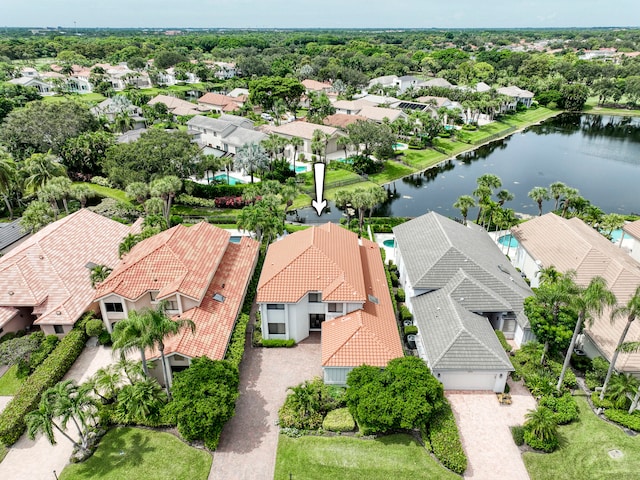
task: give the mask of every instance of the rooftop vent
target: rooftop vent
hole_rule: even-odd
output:
[[[379,304],[379,302],[378,298],[373,295],[369,294],[368,295],[368,300],[371,302],[375,304]]]
[[[219,293],[215,293],[212,298],[216,301],[222,303],[224,302],[225,298],[224,296]]]

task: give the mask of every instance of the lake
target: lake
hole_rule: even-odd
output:
[[[548,187],[552,182],[560,181],[579,190],[581,195],[608,213],[640,213],[640,118],[594,115],[562,114],[545,122],[457,157],[426,171],[392,182],[388,187],[395,195],[374,214],[378,216],[396,216],[417,217],[431,210],[453,217],[461,215],[452,205],[460,195],[471,194],[476,187],[476,179],[484,173],[495,173],[502,179],[503,187],[515,194],[515,199],[504,205],[519,212],[537,215],[538,206],[526,194],[535,186]],[[340,214],[334,207],[330,213],[319,218],[313,213],[298,211],[311,222],[340,219]],[[553,200],[543,203],[543,213],[553,208]],[[474,218],[473,211],[468,216]]]

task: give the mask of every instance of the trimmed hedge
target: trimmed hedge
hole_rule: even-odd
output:
[[[29,374],[35,371],[54,350],[61,340],[55,335],[47,335],[40,346],[36,351],[31,354],[29,361]]]
[[[413,334],[414,335],[418,333],[418,327],[414,325],[407,325],[409,326],[404,326],[404,333],[405,335],[409,335]]]
[[[443,465],[452,471],[459,474],[463,474],[467,467],[467,458],[464,452],[453,413],[449,404],[447,402],[444,407],[434,416],[429,428],[429,437],[432,448],[434,454]]]
[[[225,358],[238,369],[244,353],[246,329],[249,321],[249,314],[242,313],[239,317],[233,332],[226,354]]]
[[[413,317],[409,309],[404,305],[403,304],[400,308],[400,316],[402,321],[408,320],[412,320],[414,318]]]
[[[498,338],[503,348],[506,352],[510,352],[512,351],[512,347],[511,346],[507,341],[503,332],[499,330],[495,330],[496,335]]]
[[[602,401],[599,397],[600,392],[594,392],[591,394],[591,398],[593,405],[597,408],[606,408],[604,409],[614,408],[613,403],[611,400],[605,397]]]
[[[355,426],[355,422],[348,408],[341,408],[328,412],[322,424],[324,430],[335,432],[349,432],[354,430]]]
[[[295,340],[293,339],[284,340],[280,339],[262,339],[262,346],[266,348],[292,348],[295,344]]]
[[[631,414],[624,410],[623,410],[609,408],[604,410],[604,415],[610,420],[628,428],[635,431],[640,431],[640,412],[635,411]]]
[[[186,192],[190,195],[206,199],[213,199],[225,196],[242,196],[244,189],[250,184],[238,184],[234,185],[218,184],[201,184],[187,180],[184,183]]]
[[[404,289],[400,288],[398,288],[396,292],[396,300],[399,302],[404,302],[406,298]]]
[[[579,411],[578,406],[573,396],[569,393],[565,393],[562,397],[549,396],[545,396],[540,399],[539,404],[541,406],[545,406],[554,412],[557,424],[562,425],[570,423],[573,421],[578,420],[579,416]]]
[[[104,330],[104,324],[102,320],[97,319],[93,319],[86,322],[86,332],[89,337],[98,337]]]
[[[396,313],[397,315],[398,310],[398,306],[395,298],[394,291],[391,278],[390,273],[388,266],[384,264],[385,276],[386,274],[387,281],[393,308],[395,314]],[[382,253],[383,263],[384,263],[384,251],[385,250],[381,249]]]
[[[92,315],[88,314],[84,318],[77,322],[75,327],[63,338],[55,349],[37,369],[24,382],[14,397],[0,415],[0,442],[7,446],[13,445],[20,437],[26,428],[24,417],[29,412],[36,409],[42,393],[59,382],[73,364],[84,348],[88,338],[85,329],[86,322]]]
[[[511,432],[514,442],[517,446],[522,446],[524,443],[524,427],[522,426],[513,426],[511,427],[510,428]]]

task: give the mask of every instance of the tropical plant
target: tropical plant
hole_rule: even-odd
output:
[[[528,196],[537,203],[539,210],[539,216],[543,215],[542,214],[542,205],[543,201],[550,199],[548,189],[545,187],[541,187],[537,186],[528,192]]]
[[[176,176],[171,175],[164,177],[152,181],[149,187],[150,194],[155,197],[161,198],[164,202],[163,207],[163,213],[168,227],[171,226],[170,222],[171,208],[172,202],[182,187],[182,181]]]
[[[70,195],[74,198],[80,202],[81,208],[85,208],[88,200],[95,197],[97,195],[95,191],[84,184],[76,184],[71,186]]]
[[[534,410],[531,410],[525,415],[526,421],[524,425],[524,438],[526,443],[534,448],[548,452],[555,450],[558,445],[556,418],[552,410],[544,406],[540,406]]]
[[[617,318],[626,317],[627,322],[620,336],[615,350],[614,351],[600,394],[600,399],[603,400],[610,379],[615,367],[618,355],[622,348],[631,325],[640,314],[640,286],[638,286],[633,295],[624,306],[619,306],[612,311],[611,316],[611,322],[614,323]]]
[[[234,161],[234,169],[239,170],[243,170],[251,176],[251,183],[254,183],[254,173],[265,168],[268,164],[268,157],[262,145],[255,143],[250,143],[238,148]]]
[[[13,210],[10,198],[10,195],[16,185],[17,175],[17,168],[12,156],[4,148],[0,147],[0,191],[11,220],[13,219]]]
[[[549,192],[551,197],[555,200],[554,211],[558,210],[560,199],[565,193],[567,186],[562,182],[558,181],[552,183],[549,187]]]
[[[639,381],[631,374],[619,373],[611,377],[605,397],[611,401],[615,408],[624,409],[628,408],[631,403],[628,397],[638,391]]]
[[[476,201],[472,196],[468,195],[461,195],[456,201],[453,205],[453,207],[459,209],[461,214],[463,218],[463,224],[467,226],[467,220],[468,210],[476,206]]]
[[[562,387],[565,374],[570,362],[572,352],[575,346],[577,337],[579,334],[585,321],[591,326],[595,316],[601,315],[605,306],[612,306],[616,304],[616,300],[615,296],[607,287],[607,283],[605,279],[598,276],[594,276],[586,287],[579,287],[577,293],[572,297],[571,305],[578,313],[578,317],[569,347],[566,353],[561,373],[556,388],[559,392]]]
[[[127,253],[129,253],[132,248],[141,240],[141,236],[139,234],[135,234],[129,233],[124,238],[118,247],[119,258],[120,258]]]
[[[149,187],[146,183],[142,182],[133,182],[126,186],[125,191],[128,198],[133,199],[140,205],[144,204],[146,200],[149,196]]]
[[[117,396],[117,403],[114,414],[114,418],[119,422],[127,424],[136,423],[155,425],[160,423],[161,413],[162,409],[167,402],[167,395],[154,377],[148,377],[122,387]]]
[[[59,162],[59,158],[50,153],[45,154],[35,153],[25,160],[22,169],[25,176],[25,188],[30,192],[35,192],[45,186],[52,178],[60,176],[66,176],[66,168]]]
[[[49,203],[39,200],[35,200],[30,203],[23,213],[20,222],[21,228],[25,231],[34,233],[41,229],[55,220],[56,216],[54,211]]]

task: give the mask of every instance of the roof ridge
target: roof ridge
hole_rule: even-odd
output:
[[[346,345],[346,343],[354,337],[356,333],[362,329],[364,325],[362,318],[362,310],[358,309],[358,310],[350,312],[344,315],[330,319],[334,322],[349,316],[349,315],[353,315],[352,318],[358,318],[359,323],[353,331],[338,347],[334,349],[333,353],[327,359],[323,364],[327,364],[331,359],[335,357],[340,350]]]

